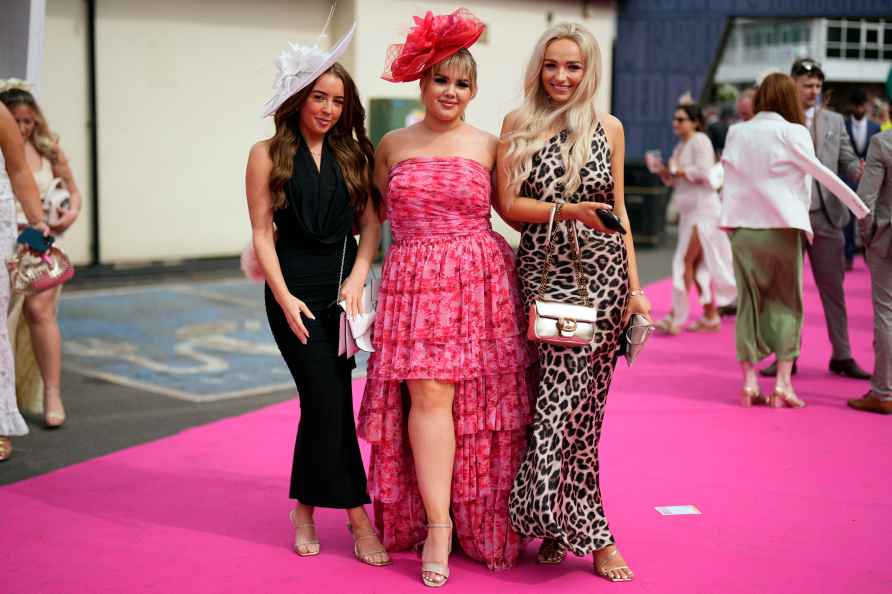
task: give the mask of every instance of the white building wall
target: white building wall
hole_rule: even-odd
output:
[[[61,147],[67,154],[74,177],[82,196],[82,211],[77,221],[66,233],[62,245],[75,264],[82,264],[90,261],[91,177],[89,104],[87,70],[87,27],[85,3],[72,0],[46,0],[46,10],[44,46],[40,80],[40,90],[37,99],[52,130],[59,135]]]

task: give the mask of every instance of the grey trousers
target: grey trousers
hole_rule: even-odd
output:
[[[813,276],[820,295],[829,337],[832,345],[832,359],[848,359],[852,357],[848,331],[848,324],[844,291],[845,260],[844,251],[845,241],[843,230],[830,223],[822,210],[809,212],[814,236],[813,243],[807,244],[806,249],[811,265]]]
[[[892,257],[878,255],[877,250],[867,249],[866,258],[871,273],[872,295],[874,322],[875,367],[871,380],[871,390],[878,398],[892,400]]]

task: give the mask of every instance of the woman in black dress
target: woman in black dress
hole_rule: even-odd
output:
[[[362,563],[379,566],[390,562],[362,506],[370,501],[353,419],[351,372],[353,360],[338,355],[339,301],[345,299],[349,313],[359,312],[361,293],[379,243],[380,227],[372,184],[373,148],[364,128],[365,113],[350,75],[329,55],[321,55],[319,60],[280,60],[279,91],[266,110],[274,115],[276,132],[271,139],[256,144],[250,152],[246,176],[247,196],[253,230],[253,244],[266,280],[265,299],[271,331],[297,385],[301,411],[291,476],[290,497],[298,501],[290,516],[296,530],[294,549],[299,556],[317,555],[321,550],[312,519],[315,506],[346,509],[355,544],[353,553]],[[354,225],[359,227],[360,241],[358,247],[352,232]]]

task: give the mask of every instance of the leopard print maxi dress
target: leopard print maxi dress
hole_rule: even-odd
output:
[[[580,223],[561,222],[557,227],[556,238],[544,299],[563,302],[582,303],[575,280],[569,224],[576,224],[581,250],[582,271],[593,304],[599,311],[593,347],[563,347],[539,343],[538,348],[539,380],[529,446],[514,483],[509,502],[509,513],[513,526],[521,535],[558,540],[568,550],[581,556],[614,543],[603,509],[599,485],[598,444],[628,297],[628,260],[622,235],[598,233]],[[597,201],[610,204],[614,202],[610,147],[604,130],[599,124],[592,140],[592,159],[581,171],[582,185],[573,195],[564,197],[562,184],[553,182],[564,174],[560,145],[567,141],[566,131],[553,136],[533,159],[533,169],[521,192],[525,196],[549,202]],[[525,308],[533,302],[544,269],[547,224],[529,224],[523,231],[518,252],[518,271]]]

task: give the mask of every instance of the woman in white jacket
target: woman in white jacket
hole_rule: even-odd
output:
[[[792,79],[785,74],[771,74],[763,81],[755,97],[755,118],[730,128],[722,158],[725,172],[721,226],[731,231],[734,268],[739,293],[736,326],[736,351],[743,373],[742,404],[769,403],[774,407],[801,407],[806,404],[795,394],[791,381],[792,365],[799,352],[803,314],[802,295],[803,235],[807,241],[813,240],[809,216],[810,195],[813,177],[842,201],[859,219],[867,215],[868,209],[848,186],[818,161]],[[776,354],[778,366],[775,386],[770,398],[760,394],[754,364],[772,353]]]
[[[732,304],[737,299],[730,244],[727,235],[719,229],[721,203],[708,178],[709,171],[715,165],[715,152],[709,137],[702,132],[702,118],[700,108],[694,104],[680,104],[676,109],[673,118],[673,130],[680,140],[673,151],[668,167],[658,173],[664,184],[674,187],[673,199],[679,210],[678,242],[673,259],[672,274],[673,286],[672,309],[669,315],[657,324],[658,330],[673,335],[678,334],[689,316],[689,290],[696,282],[704,312],[704,316],[687,329],[697,331],[718,331],[722,325],[716,308]]]

